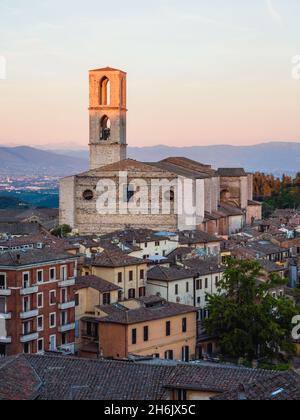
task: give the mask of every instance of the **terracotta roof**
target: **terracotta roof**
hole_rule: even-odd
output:
[[[102,311],[108,315],[98,319],[99,322],[103,322],[123,324],[133,324],[151,321],[161,319],[167,319],[175,316],[182,315],[198,311],[195,307],[168,302],[160,298],[154,305],[145,304],[141,299],[142,307],[135,309],[129,309],[125,306],[121,304],[116,304],[105,306],[99,306],[98,308]]]
[[[52,249],[33,249],[35,250],[17,251],[6,251],[0,254],[0,267],[13,267],[17,268],[23,266],[34,264],[44,263],[70,259],[76,259],[75,256],[62,251],[56,251]]]
[[[160,161],[163,162],[169,163],[171,164],[195,171],[202,173],[206,173],[211,176],[215,174],[215,172],[210,165],[203,164],[199,162],[183,157],[170,157]]]
[[[95,256],[91,263],[92,263],[92,266],[99,267],[121,267],[135,265],[141,265],[145,264],[145,261],[141,259],[129,256],[121,252],[115,251],[109,251],[105,250],[100,254]]]
[[[10,367],[9,374],[16,379],[10,383],[6,382],[6,377],[0,377],[0,383],[4,391],[4,397],[8,394],[13,399],[29,395],[29,399],[36,394],[34,386],[28,387],[30,391],[32,387],[34,392],[27,393],[24,387],[29,381],[27,376],[40,377],[43,385],[38,388],[37,399],[42,400],[154,400],[166,399],[166,391],[163,386],[165,379],[169,374],[172,368],[164,366],[151,366],[126,362],[95,360],[56,356],[20,355]],[[19,363],[26,364],[26,371],[18,372]],[[32,385],[40,385],[40,381],[38,381]]]
[[[180,364],[172,365],[128,362],[87,359],[49,355],[21,355],[14,358],[0,359],[0,400],[30,400],[34,399],[45,400],[161,400],[169,399],[167,389],[186,389],[219,393],[228,392],[218,399],[240,399],[240,384],[243,384],[242,392],[250,399],[267,399],[270,394],[284,388],[284,391],[269,399],[299,399],[300,386],[296,374],[290,372],[283,374],[228,365],[218,365],[202,362],[198,364]]]
[[[166,161],[160,161],[162,162],[155,163],[151,163],[151,165],[161,169],[161,170],[172,173],[176,175],[182,176],[187,178],[196,179],[202,179],[209,178],[209,175],[206,173],[201,173],[190,168],[188,168],[180,166],[175,165]]]
[[[191,270],[180,267],[174,266],[170,267],[156,266],[155,267],[148,271],[147,276],[148,280],[150,280],[173,281],[186,279],[193,278],[195,273]]]
[[[237,216],[244,215],[244,213],[240,208],[232,206],[228,204],[223,203],[218,206],[218,213],[225,217],[230,216]]]
[[[221,273],[225,271],[225,267],[221,265],[218,261],[218,259],[212,258],[210,258],[206,260],[204,260],[200,258],[191,258],[193,259],[188,259],[184,261],[185,266],[194,271],[194,275],[201,276],[217,273]]]
[[[149,229],[133,229],[130,228],[126,229],[117,231],[107,234],[101,236],[101,241],[105,240],[105,241],[109,240],[111,241],[118,240],[122,242],[132,244],[134,241],[138,243],[144,243],[170,239],[168,235],[167,237],[167,232],[162,233]]]
[[[173,389],[186,389],[203,391],[221,393],[231,390],[243,382],[243,384],[252,383],[263,378],[273,377],[275,374],[269,371],[250,369],[242,367],[226,365],[219,365],[205,364],[195,365],[177,366],[174,370],[173,374],[166,385],[166,387]]]
[[[42,384],[40,379],[36,372],[32,369],[30,364],[25,357],[19,356],[21,357],[12,357],[0,360],[0,400],[31,400],[35,399]]]
[[[3,233],[9,235],[25,235],[34,234],[39,232],[42,230],[41,225],[37,223],[23,222],[0,222],[0,233]]]
[[[195,248],[189,247],[184,247],[182,246],[177,248],[169,254],[168,255],[168,259],[174,259],[185,257],[192,253],[193,252]]]
[[[215,236],[199,230],[194,230],[196,231],[181,231],[179,235],[179,243],[182,244],[192,244],[203,243],[205,244],[215,242],[222,242],[222,239],[219,238]]]
[[[99,173],[106,172],[119,172],[121,171],[151,173],[155,172],[159,174],[163,174],[165,176],[173,176],[169,172],[147,163],[140,162],[136,160],[130,159],[126,159],[107,165],[103,166],[93,170],[88,171],[78,175],[79,176],[85,176],[89,175],[94,176]]]
[[[241,382],[241,385],[234,390],[214,398],[214,400],[249,400],[260,401],[258,400],[271,401],[300,400],[300,377],[298,373],[289,370],[288,372],[280,373],[276,375],[258,380],[251,384]]]
[[[121,290],[121,288],[99,277],[90,275],[92,276],[84,276],[76,278],[76,282],[75,289],[76,290],[87,288],[92,288],[99,291],[101,293],[103,293],[113,291]]]

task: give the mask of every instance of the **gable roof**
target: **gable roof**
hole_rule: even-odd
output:
[[[137,161],[132,159],[126,159],[108,165],[102,166],[93,170],[82,173],[76,176],[82,176],[93,175],[95,176],[99,173],[106,172],[120,172],[124,171],[133,172],[144,172],[142,173],[151,172],[155,172],[161,174],[162,172],[165,176],[170,175],[174,175],[161,168],[159,168],[154,165]]]
[[[214,235],[212,235],[206,232],[198,230],[193,230],[195,231],[181,231],[179,234],[179,243],[182,244],[192,244],[203,243],[208,244],[206,243],[222,242],[222,239],[221,239]]]
[[[182,166],[178,166],[166,161],[160,161],[162,162],[155,163],[151,163],[151,165],[161,169],[161,170],[170,172],[175,174],[179,176],[182,176],[187,178],[196,179],[205,179],[210,177],[207,173],[201,173],[192,169],[193,168],[187,168]]]
[[[141,259],[129,256],[122,252],[114,251],[109,251],[105,250],[100,254],[95,256],[91,263],[94,267],[111,267],[109,268],[117,267],[121,267],[135,265],[141,265],[145,264],[145,261]]]
[[[214,400],[257,400],[273,401],[296,400],[300,400],[300,376],[297,372],[289,371],[288,372],[280,373],[274,376],[263,378],[251,384],[241,382],[241,385],[234,390],[214,398]]]
[[[96,276],[90,275],[91,276],[87,276],[77,277],[76,280],[75,290],[78,290],[86,288],[92,288],[99,291],[101,293],[120,290],[123,289],[101,278]]]
[[[204,164],[185,157],[169,157],[165,159],[160,162],[171,164],[188,169],[199,172],[200,173],[205,174],[205,173],[212,176],[215,174],[215,170],[212,169],[211,165]]]
[[[110,323],[123,324],[127,325],[157,320],[190,313],[198,311],[195,307],[168,302],[160,298],[156,303],[150,302],[149,306],[147,301],[141,300],[142,306],[135,309],[129,309],[120,303],[104,306],[96,307],[107,315],[102,318],[96,318],[99,322]]]
[[[262,399],[263,394],[266,400],[270,393],[284,387],[286,392],[277,395],[277,399],[299,399],[299,383],[296,374],[289,372],[283,374],[228,365],[219,365],[203,362],[196,364],[175,363],[171,365],[153,361],[132,362],[86,359],[53,355],[22,355],[12,358],[0,359],[0,400],[71,400],[164,400],[169,398],[167,389],[187,389],[220,394],[224,392],[228,393],[215,399],[238,399],[239,387],[243,384],[242,390],[247,396],[255,392]],[[260,393],[266,388],[266,393]]]
[[[173,281],[186,279],[193,278],[195,273],[191,270],[180,267],[174,266],[170,267],[156,266],[149,270],[147,276],[148,280],[152,279],[153,280],[168,281]]]
[[[166,391],[163,386],[165,378],[169,375],[170,367],[140,365],[128,362],[84,359],[72,357],[50,356],[51,355],[42,356],[30,355],[25,357],[29,363],[36,374],[38,374],[46,384],[40,389],[39,400],[67,400],[71,399],[78,400],[158,400],[163,399],[166,395]]]
[[[34,264],[34,265],[38,264],[64,260],[73,260],[77,258],[76,256],[67,253],[63,251],[47,248],[42,249],[37,249],[22,251],[6,251],[0,254],[0,267],[11,267],[18,268],[20,267]]]
[[[207,363],[196,365],[180,365],[175,368],[173,373],[170,377],[168,382],[165,386],[172,389],[186,389],[220,393],[222,393],[233,389],[241,384],[248,384],[264,378],[274,377],[274,373],[269,371],[251,369],[243,367],[227,365],[216,365]]]

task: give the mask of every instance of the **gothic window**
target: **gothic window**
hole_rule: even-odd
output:
[[[100,122],[100,140],[109,140],[111,132],[111,123],[109,118],[105,115],[106,116],[103,116]]]
[[[110,105],[110,82],[108,78],[104,76],[100,82],[100,105]]]

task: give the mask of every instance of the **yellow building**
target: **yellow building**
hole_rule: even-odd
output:
[[[102,278],[118,287],[120,289],[119,297],[119,301],[126,299],[133,299],[145,296],[146,292],[147,270],[147,262],[138,258],[129,256],[121,252],[113,251],[107,251],[105,250],[99,255],[93,257],[90,265],[84,265],[82,271],[82,275],[93,275]]]
[[[148,297],[105,306],[96,307],[95,316],[86,316],[81,319],[81,330],[86,340],[92,330],[94,334],[90,336],[91,341],[95,342],[95,337],[99,346],[99,354],[105,357],[120,359],[136,356],[155,357],[163,359],[189,361],[195,359],[197,322],[197,311],[194,307],[168,302],[158,297]],[[84,347],[80,353],[81,356],[93,356],[90,352],[91,344],[86,342]]]
[[[118,302],[119,292],[122,291],[119,287],[101,278],[92,275],[90,276],[79,277],[76,279],[75,292],[75,302],[76,300],[75,318],[77,327],[76,344],[77,349],[83,348],[87,343],[91,352],[97,354],[98,352],[97,335],[97,331],[93,330],[89,330],[88,340],[85,340],[85,336],[80,329],[80,321],[83,316],[95,316],[95,307],[99,305],[109,305]],[[91,341],[91,336],[95,336],[95,340]]]

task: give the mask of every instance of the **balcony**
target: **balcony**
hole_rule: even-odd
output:
[[[20,343],[26,343],[30,342],[35,341],[39,338],[39,334],[37,333],[29,333],[31,334],[27,334],[21,337],[20,341],[22,342]]]
[[[59,309],[62,310],[66,310],[70,309],[75,308],[75,305],[76,307],[75,301],[68,301],[70,302],[60,303],[58,306]]]
[[[64,333],[70,331],[75,330],[75,323],[71,323],[69,324],[63,325],[58,328],[58,329],[60,333]]]
[[[10,313],[6,313],[8,312],[2,313],[0,311],[0,319],[9,320],[12,318],[12,314]]]
[[[74,286],[75,284],[75,278],[71,278],[69,279],[63,280],[58,282],[58,286],[63,288],[66,287]]]
[[[31,287],[25,288],[20,291],[20,294],[23,296],[30,295],[38,293],[38,286],[34,286],[36,287]]]
[[[0,344],[8,344],[12,343],[12,339],[13,338],[9,337],[0,336]]]
[[[8,289],[0,288],[0,296],[11,296],[12,292],[12,290]]]
[[[27,319],[37,317],[39,315],[39,311],[37,308],[36,310],[26,311],[28,312],[23,312],[20,314],[20,318],[23,319]]]

